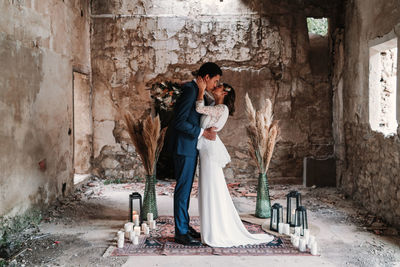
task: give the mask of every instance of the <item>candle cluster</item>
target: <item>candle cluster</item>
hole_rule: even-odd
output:
[[[119,249],[124,247],[125,238],[131,241],[133,245],[138,245],[139,243],[139,239],[142,232],[145,236],[150,234],[150,230],[152,230],[156,229],[156,222],[153,218],[153,214],[148,212],[147,217],[147,223],[143,222],[144,223],[140,224],[139,215],[134,213],[133,214],[133,222],[128,222],[124,224],[124,231],[120,230],[117,234],[118,238],[117,244]]]
[[[317,243],[315,239],[315,236],[311,235],[310,234],[310,230],[308,229],[302,229],[302,227],[297,226],[291,228],[289,223],[286,223],[280,222],[278,226],[279,231],[279,234],[282,234],[287,235],[291,237],[291,243],[292,243],[294,247],[299,248],[300,251],[303,252],[307,251],[307,248],[309,248],[312,255],[316,255],[318,254]]]
[[[306,207],[302,206],[301,195],[298,191],[292,191],[287,194],[286,219],[286,223],[284,223],[284,207],[278,203],[276,203],[271,207],[271,211],[270,230],[279,232],[281,234],[290,235],[292,244],[302,252],[304,252],[309,248],[312,255],[317,255],[317,244],[314,236],[311,236],[308,228],[307,213]]]
[[[292,245],[297,248],[302,252],[304,252],[309,248],[312,255],[317,255],[318,253],[318,248],[317,243],[315,239],[315,236],[311,235],[309,229],[304,229],[304,234],[302,237],[300,234],[300,229],[295,229],[299,227],[295,227],[294,232],[294,234],[290,234],[291,240]]]

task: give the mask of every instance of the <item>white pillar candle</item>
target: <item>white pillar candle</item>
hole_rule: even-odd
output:
[[[142,230],[144,233],[144,231],[147,226],[147,224],[146,223],[142,223],[141,228],[142,226]]]
[[[299,246],[299,239],[301,239],[297,236],[294,236],[293,239],[293,243],[292,243],[294,247],[298,248]]]
[[[149,231],[150,231],[149,227],[146,226],[144,230],[144,234],[147,235],[149,235]]]
[[[147,213],[147,220],[148,222],[153,221],[153,213]]]
[[[134,210],[133,210],[131,215],[132,217],[132,221],[134,221],[134,215],[138,214],[138,212]]]
[[[315,240],[311,245],[311,254],[313,255],[317,255],[318,253],[318,248],[317,243]]]
[[[304,237],[306,241],[306,245],[307,243],[308,245],[309,239],[310,234],[309,229],[304,229]]]
[[[133,231],[129,231],[129,240],[132,241],[134,236],[135,236],[135,232]]]
[[[301,231],[300,227],[296,227],[294,228],[295,230],[295,234],[296,236],[300,236],[300,231]]]
[[[299,249],[301,252],[305,252],[306,250],[306,240],[304,238],[300,238],[299,243]]]
[[[286,223],[287,224],[284,224],[285,231],[283,232],[287,235],[290,235],[290,225]]]
[[[284,228],[284,224],[282,223],[278,223],[278,230],[279,234],[283,234],[284,229],[282,228]]]
[[[311,235],[310,234],[307,245],[310,249],[312,244],[315,240],[315,236]]]
[[[139,219],[139,215],[134,215],[134,222],[135,226],[139,226],[140,224]]]
[[[118,245],[117,243],[118,247],[119,248],[123,248],[124,246],[124,239],[118,239],[118,243],[117,241]]]
[[[154,220],[150,221],[150,229],[156,229],[156,222],[157,221]]]
[[[139,236],[135,235],[133,238],[133,243],[134,245],[138,245],[139,241]]]
[[[118,231],[117,235],[118,237],[118,241],[120,239],[124,239],[125,234],[124,231]]]
[[[125,237],[128,238],[129,238],[129,231],[132,231],[133,229],[133,223],[129,222],[127,223],[125,223],[124,227],[125,233]]]
[[[140,226],[135,226],[134,229],[134,233],[136,236],[140,236],[141,229]]]

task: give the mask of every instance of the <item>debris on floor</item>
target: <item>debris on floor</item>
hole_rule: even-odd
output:
[[[31,234],[27,241],[6,260],[7,264],[11,266],[64,266],[68,262],[73,266],[120,266],[127,260],[124,256],[117,259],[101,257],[114,238],[115,232],[125,219],[126,211],[120,208],[113,198],[135,191],[144,193],[144,183],[106,184],[102,181],[94,178],[75,190],[74,194],[58,200],[42,216],[41,228],[48,232],[37,231]],[[392,266],[392,262],[400,262],[400,240],[398,231],[350,200],[345,198],[341,192],[334,188],[303,187],[298,185],[270,185],[270,191],[271,205],[275,202],[285,203],[287,193],[293,190],[301,191],[303,204],[313,217],[312,224],[317,220],[326,224],[326,232],[333,225],[339,225],[351,229],[351,236],[356,235],[349,244],[339,240],[320,239],[322,257],[338,266]],[[238,183],[229,183],[227,186],[235,203],[239,203],[241,209],[254,210],[257,188],[256,184]],[[172,198],[176,181],[158,181],[156,188],[158,196],[163,196],[164,201]],[[192,197],[196,197],[198,190],[198,185],[197,181],[193,184]],[[61,233],[59,229],[66,229]],[[92,236],[89,240],[87,235]],[[97,233],[102,233],[102,237]]]

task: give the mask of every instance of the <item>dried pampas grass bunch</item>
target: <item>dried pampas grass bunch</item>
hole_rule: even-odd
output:
[[[249,120],[249,124],[246,128],[249,139],[249,151],[250,155],[256,162],[260,173],[266,174],[280,131],[277,120],[273,120],[272,102],[267,98],[264,105],[260,110],[256,111],[253,106],[247,92],[245,98],[246,104],[246,113]]]
[[[146,119],[142,121],[136,121],[131,114],[125,114],[125,120],[127,127],[128,132],[130,136],[132,142],[135,147],[137,152],[141,159],[147,174],[150,175],[154,175],[156,171],[156,165],[161,151],[163,146],[165,134],[167,127],[166,127],[161,130],[161,125],[160,120],[158,114],[154,119],[150,114]]]

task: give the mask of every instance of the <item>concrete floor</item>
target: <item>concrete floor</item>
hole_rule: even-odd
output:
[[[246,257],[224,256],[168,256],[102,257],[104,251],[111,245],[115,245],[115,237],[116,233],[126,221],[128,206],[128,195],[136,189],[122,184],[104,185],[100,182],[80,193],[83,197],[80,201],[65,202],[51,214],[47,221],[40,225],[41,234],[51,237],[59,242],[57,245],[38,245],[16,259],[20,266],[193,266],[346,266],[400,266],[400,236],[388,236],[376,235],[364,229],[359,221],[359,208],[350,201],[344,199],[336,189],[306,189],[302,187],[289,187],[277,186],[271,188],[272,203],[279,202],[285,205],[285,195],[289,190],[298,189],[302,192],[304,205],[308,208],[308,213],[311,232],[316,236],[320,250],[321,256],[250,256]],[[254,212],[255,206],[255,197],[240,197],[233,200],[240,214],[250,214]],[[171,195],[157,195],[159,215],[172,215],[173,199]],[[191,199],[190,215],[197,215],[197,198]],[[85,197],[87,190],[92,190],[89,197]]]

